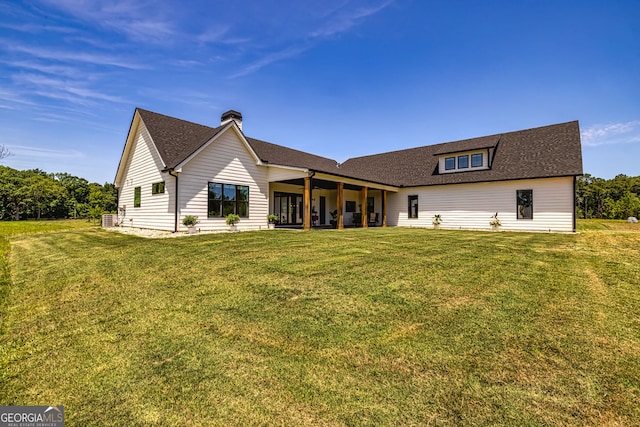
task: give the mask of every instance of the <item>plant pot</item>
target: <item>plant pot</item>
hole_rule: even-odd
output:
[[[229,231],[232,232],[236,232],[237,230],[237,225],[233,224],[234,225],[229,225]]]
[[[436,229],[440,229],[440,224],[433,224],[433,228]]]
[[[275,223],[268,223],[268,229],[275,229]]]
[[[499,231],[499,226],[497,225],[493,225],[491,226],[492,230],[493,231]]]
[[[188,228],[188,234],[196,234],[196,227],[194,226],[190,226],[186,227]]]

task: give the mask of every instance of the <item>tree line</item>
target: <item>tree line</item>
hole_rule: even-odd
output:
[[[632,177],[622,174],[608,180],[591,176],[589,173],[577,178],[576,193],[576,204],[578,217],[583,218],[626,219],[630,217],[640,218],[640,176]]]
[[[0,220],[10,220],[52,218],[98,218],[104,213],[115,213],[117,209],[117,190],[113,184],[90,183],[85,179],[65,173],[48,173],[38,169],[20,171],[4,166],[0,166]],[[587,174],[577,178],[576,193],[576,203],[578,218],[625,219],[631,216],[640,217],[640,177],[632,177],[622,174],[608,180]]]
[[[5,166],[0,166],[0,220],[11,220],[52,218],[98,218],[104,213],[115,212],[117,208],[117,190],[113,184],[107,183],[103,185],[96,183],[89,183],[86,179],[74,176],[67,173],[50,173],[37,169],[19,171]]]

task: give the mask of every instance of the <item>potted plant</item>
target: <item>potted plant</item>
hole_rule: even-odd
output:
[[[494,215],[493,214],[489,223],[492,228],[492,230],[497,231],[501,225],[501,223],[498,217],[498,213],[497,211]]]
[[[332,219],[331,218],[330,223],[333,228],[337,228],[337,216],[338,212],[337,209],[333,211],[331,211],[329,212]]]
[[[433,218],[432,223],[434,227],[434,229],[439,229],[440,224],[442,223],[442,219],[440,214],[435,214]]]
[[[195,234],[196,230],[195,227],[199,222],[198,216],[190,215],[186,215],[182,220],[183,225],[185,225],[188,229],[188,233],[191,234]]]
[[[236,214],[230,213],[226,218],[226,224],[229,225],[229,231],[237,231],[237,228],[236,223],[240,221],[240,217]]]
[[[268,214],[267,216],[268,224],[268,228],[270,229],[274,229],[276,224],[277,223],[279,218],[278,215],[272,214]]]

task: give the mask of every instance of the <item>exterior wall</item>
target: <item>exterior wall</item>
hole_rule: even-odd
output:
[[[556,231],[573,232],[574,193],[573,186],[573,177],[561,177],[497,182],[433,186],[427,187],[404,188],[397,193],[388,193],[387,221],[389,225],[412,227],[433,227],[432,222],[434,214],[440,214],[442,218],[441,228],[460,229],[490,229],[489,220],[497,212],[502,225],[499,229],[506,230],[539,231]],[[533,190],[533,219],[517,219],[516,190]],[[408,218],[408,195],[418,195],[418,203],[419,207],[418,218]]]
[[[255,160],[234,130],[231,128],[211,143],[195,157],[184,165],[179,176],[179,230],[187,230],[181,223],[183,217],[187,215],[197,215],[200,221],[196,227],[202,230],[229,230],[224,217],[212,218],[207,218],[208,206],[208,182],[249,186],[249,217],[241,218],[237,225],[238,230],[267,229],[267,221],[269,193],[269,186],[267,178],[267,167],[258,165]]]
[[[125,208],[125,215],[118,214],[122,226],[166,230],[173,231],[174,225],[174,207],[175,185],[174,178],[161,171],[164,167],[147,130],[141,121],[133,142],[128,162],[125,166],[124,178],[119,189],[119,208]],[[152,194],[152,184],[165,181],[165,193],[157,194]],[[134,208],[134,191],[135,187],[141,187],[141,200],[140,207]]]
[[[267,177],[269,182],[273,182],[280,181],[303,178],[308,176],[308,172],[293,169],[274,167],[268,167]]]

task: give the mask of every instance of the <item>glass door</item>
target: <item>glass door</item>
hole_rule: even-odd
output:
[[[303,196],[299,194],[286,193],[274,192],[274,214],[278,216],[280,224],[289,225],[294,225],[302,224],[302,210]]]

